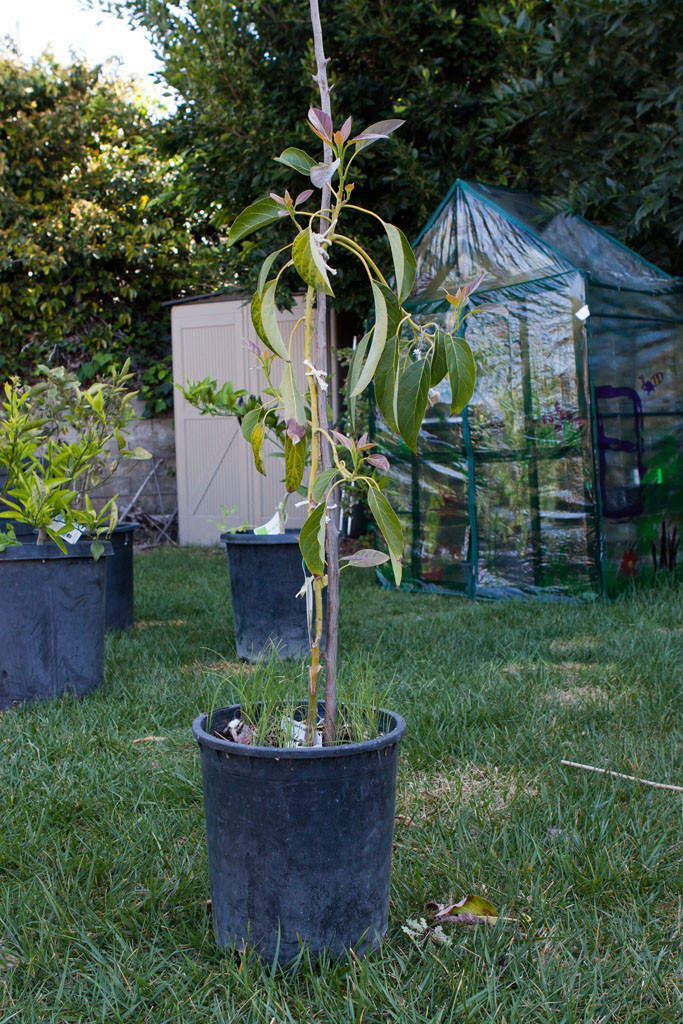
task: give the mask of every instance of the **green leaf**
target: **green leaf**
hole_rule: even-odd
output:
[[[387,342],[383,351],[376,370],[374,379],[375,397],[379,409],[385,421],[394,433],[400,433],[396,422],[398,353],[398,340],[394,338]]]
[[[270,198],[265,198],[255,202],[241,212],[231,226],[229,233],[228,244],[232,245],[254,231],[279,219],[284,211],[281,205]]]
[[[133,460],[146,460],[152,458],[152,454],[146,449],[140,446],[137,446],[126,453],[126,458]]]
[[[65,542],[59,534],[51,528],[46,526],[44,528],[46,533],[50,539],[54,541],[63,553],[66,554],[67,550]]]
[[[247,412],[242,421],[241,426],[241,431],[242,435],[247,442],[251,442],[252,433],[254,428],[259,420],[263,408],[259,406]]]
[[[299,541],[299,546],[306,566],[313,575],[324,575],[325,517],[326,507],[324,503],[319,505],[310,513],[301,529]]]
[[[397,297],[401,305],[410,295],[415,280],[417,265],[415,256],[408,240],[401,230],[389,223],[385,223],[385,228],[388,238],[393,260],[396,282]]]
[[[311,169],[317,161],[311,157],[304,151],[295,147],[289,147],[282,152],[279,157],[273,158],[278,162],[308,177]]]
[[[253,294],[250,306],[250,312],[252,324],[257,335],[264,344],[268,345],[267,339],[263,327],[261,315],[262,300],[260,291],[257,291]]]
[[[294,264],[297,271],[306,284],[330,296],[334,295],[329,280],[327,269],[320,244],[313,236],[312,230],[310,226],[300,232],[295,239],[292,246],[292,255]]]
[[[368,385],[373,378],[375,372],[386,343],[388,319],[386,299],[380,287],[373,281],[372,288],[375,304],[375,319],[372,342],[367,359],[352,393],[352,397],[357,397]]]
[[[474,389],[476,378],[476,367],[470,347],[464,338],[458,337],[448,334],[444,334],[444,339],[451,392],[451,415],[460,412],[471,399]]]
[[[437,331],[434,340],[434,346],[431,359],[430,386],[434,387],[442,381],[448,372],[448,366],[446,358],[445,332]]]
[[[399,330],[405,317],[405,314],[400,306],[395,293],[389,287],[379,283],[377,286],[382,293],[385,299],[387,310],[387,338],[390,339],[399,335]]]
[[[285,441],[284,455],[285,461],[285,484],[287,492],[291,493],[297,491],[302,481],[304,473],[306,461],[306,438],[301,438],[296,445],[293,443],[289,435],[285,434]]]
[[[399,520],[387,499],[378,488],[371,486],[368,490],[368,502],[370,510],[385,539],[389,550],[396,586],[400,586],[402,573],[401,560],[403,548],[403,536]]]
[[[355,565],[359,567],[370,567],[382,564],[389,560],[390,556],[384,552],[379,551],[375,549],[361,549],[348,556],[342,556],[341,561],[346,561],[351,565]]]
[[[367,332],[357,344],[350,361],[347,379],[347,407],[352,431],[355,431],[356,405],[356,398],[351,395],[359,378],[363,361],[366,353],[371,336],[371,332]]]
[[[261,332],[259,336],[271,351],[286,361],[289,360],[289,354],[282,338],[277,320],[277,310],[275,302],[275,296],[277,281],[273,280],[266,284],[261,296],[260,305],[260,318]],[[254,304],[252,299],[252,322],[254,322],[253,314]],[[258,330],[255,322],[254,326],[258,333]]]
[[[103,543],[98,540],[93,540],[90,545],[90,549],[93,560],[97,562],[104,552],[105,548]]]
[[[259,473],[265,476],[266,474],[261,455],[262,447],[265,435],[265,424],[261,420],[253,428],[250,439],[256,468]]]
[[[303,399],[297,382],[291,361],[284,364],[280,390],[284,407],[284,417],[287,427],[292,419],[299,427],[306,427],[306,416]]]
[[[268,279],[268,276],[275,261],[282,250],[278,250],[268,255],[263,262],[259,274],[257,289],[260,296]]]
[[[326,493],[329,486],[334,479],[338,472],[336,468],[332,467],[317,474],[311,489],[311,496],[314,502],[318,503],[322,501]]]
[[[425,358],[409,363],[399,375],[397,401],[396,405],[399,433],[412,451],[416,452],[418,434],[426,411],[428,399],[430,372],[429,361]]]

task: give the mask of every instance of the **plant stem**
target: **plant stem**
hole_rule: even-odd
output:
[[[318,685],[320,670],[320,644],[322,635],[323,613],[323,582],[321,576],[315,576],[313,586],[315,614],[313,636],[311,640],[311,662],[309,670],[308,704],[306,738],[308,744],[314,744],[317,725],[317,707]],[[319,428],[318,393],[316,374],[312,373],[308,376],[311,414],[311,462],[308,489],[309,513],[311,509],[312,489],[320,467],[320,447],[321,441]],[[311,356],[313,329],[313,303],[315,291],[310,285],[307,290],[305,325],[305,359],[310,362]]]
[[[278,506],[279,528],[279,533],[284,535],[285,531],[285,508],[288,496],[288,493],[285,493],[284,497]]]
[[[326,528],[326,547],[328,582],[327,622],[325,656],[325,744],[334,744],[336,736],[337,699],[336,690],[337,668],[339,590],[338,541],[335,516],[330,515]],[[321,109],[331,117],[330,93],[327,76],[327,60],[325,56],[318,0],[310,0],[310,10],[316,61],[316,80],[320,95]],[[317,318],[316,333],[316,366],[327,373],[327,311],[326,296],[319,292],[316,297]],[[327,401],[324,392],[320,388],[319,405],[319,421],[323,431],[328,429]],[[321,442],[321,449],[323,470],[332,465],[330,443],[324,437]],[[331,190],[328,184],[323,187],[321,205],[324,211],[330,207]],[[331,148],[324,143],[324,160],[330,160],[332,156]],[[319,230],[321,234],[326,230],[325,217],[321,214]],[[340,189],[337,206],[341,203],[343,189]]]

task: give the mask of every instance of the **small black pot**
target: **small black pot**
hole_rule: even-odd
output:
[[[0,611],[4,640],[0,646],[0,710],[36,698],[45,700],[61,696],[68,692],[82,696],[99,686],[103,677],[105,590],[106,561],[112,547],[105,544],[105,554],[96,563],[92,558],[89,540],[70,546],[65,556],[52,541],[42,545],[27,543],[0,552]]]
[[[219,947],[238,946],[245,940],[270,961],[286,962],[298,954],[302,942],[315,954],[325,952],[336,955],[351,947],[361,951],[375,947],[387,930],[398,747],[406,726],[400,715],[380,710],[379,718],[384,735],[361,743],[327,747],[272,748],[240,745],[211,735],[239,714],[239,705],[214,711],[209,731],[205,714],[193,722],[193,733],[200,746],[207,834],[213,929]]]
[[[105,628],[123,631],[133,628],[134,623],[134,568],[133,557],[134,531],[140,525],[136,522],[118,524],[109,538],[112,548],[112,554],[107,563],[106,582],[106,599]]]
[[[303,657],[309,652],[309,641],[305,598],[296,597],[304,582],[305,575],[299,544],[299,530],[292,529],[277,535],[258,535],[251,533],[222,533],[220,540],[226,544],[228,558],[237,654],[241,658],[253,660],[273,649],[282,657]]]

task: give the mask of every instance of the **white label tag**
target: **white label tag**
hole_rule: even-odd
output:
[[[590,311],[588,305],[584,304],[575,314],[576,318],[577,318],[581,321],[585,321],[590,315]]]
[[[83,532],[79,527],[74,527],[72,530],[64,534],[60,534],[61,538],[68,544],[73,545],[77,543],[83,536]],[[48,526],[56,532],[58,532],[64,525],[64,521],[60,518],[52,521]]]
[[[306,722],[298,721],[288,716],[283,716],[280,726],[285,738],[285,745],[289,747],[297,747],[305,745],[306,739]],[[323,738],[320,726],[316,731],[314,746],[320,748],[323,744]]]
[[[257,535],[275,535],[280,533],[280,516],[277,510],[268,522],[253,529],[253,533]],[[285,522],[287,517],[285,512]]]

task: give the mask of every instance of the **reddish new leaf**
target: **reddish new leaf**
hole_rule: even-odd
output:
[[[377,453],[367,457],[366,460],[369,464],[385,472],[389,472],[390,466],[388,459],[382,454]]]
[[[329,143],[332,141],[333,125],[331,117],[326,113],[318,108],[310,108],[308,114],[309,122],[315,133]]]
[[[355,448],[354,441],[342,433],[338,431],[333,429],[330,433],[335,437],[337,441],[345,447],[351,452],[353,452]]]

